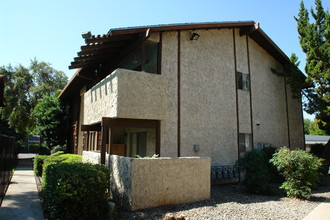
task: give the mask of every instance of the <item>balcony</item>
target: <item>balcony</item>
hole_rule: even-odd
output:
[[[84,96],[82,105],[83,109],[83,124],[93,124],[101,121],[102,117],[119,118],[141,119],[160,120],[166,119],[166,104],[167,100],[166,96],[167,80],[165,76],[123,69],[117,69],[85,93]]]

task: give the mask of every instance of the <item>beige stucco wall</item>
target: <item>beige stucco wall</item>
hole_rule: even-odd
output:
[[[238,97],[238,101],[239,123],[239,133],[243,133],[250,134],[252,133],[251,128],[251,122],[250,95],[250,91],[246,91],[237,89]],[[246,36],[240,36],[239,34],[239,30],[235,28],[235,34],[236,56],[236,68],[238,72],[246,73],[249,74],[248,59]]]
[[[166,89],[167,80],[164,76],[122,69],[117,69],[112,73],[84,94],[84,124],[92,124],[100,122],[102,117],[121,118],[148,119],[166,119],[166,114],[165,107],[167,102]]]
[[[182,31],[181,34],[181,156],[187,156],[195,155],[205,157],[205,156],[212,157],[212,164],[233,164],[237,159],[237,130],[236,103],[234,54],[233,45],[233,32],[229,29],[223,29],[219,30],[202,30],[194,31],[201,36],[196,42],[189,39],[191,31]],[[193,145],[200,145],[200,150],[197,154],[193,150]]]
[[[131,196],[131,209],[134,210],[164,205],[168,205],[184,203],[210,199],[210,168],[211,164],[209,158],[168,158],[146,159],[136,159],[132,160],[131,181],[132,181]]]
[[[285,85],[284,78],[276,75],[271,72],[271,68],[273,68],[280,72],[283,71],[281,65],[255,42],[249,38],[249,47],[251,70],[251,82],[252,96],[253,116],[254,122],[260,122],[259,126],[254,125],[254,143],[272,144],[278,147],[288,145],[288,135],[287,118],[285,94]]]
[[[288,101],[289,119],[290,125],[289,123],[290,129],[290,143],[292,148],[299,148],[304,149],[305,142],[304,139],[303,122],[302,113],[303,115],[302,108],[301,99],[295,98],[292,95],[291,89],[289,85],[287,84]]]
[[[132,71],[121,69],[118,74],[119,78],[118,85],[118,96],[117,117],[122,118],[144,119],[161,120],[166,119],[166,112],[165,108],[167,101],[166,90],[168,81],[166,77],[161,75],[153,74],[142,72]]]
[[[108,163],[108,154],[106,160],[106,166],[110,166],[111,172],[111,188],[114,201],[130,211],[160,206],[184,203],[193,202],[210,199],[211,186],[210,175],[211,163],[209,158],[190,157],[174,158],[133,158],[114,155],[110,155],[110,165]],[[83,162],[100,163],[100,153],[83,151]]]
[[[282,72],[282,65],[250,38],[248,38],[249,51],[247,47],[246,36],[239,36],[239,29],[235,29],[236,63],[236,70],[245,73],[249,73],[248,62],[248,55],[250,59],[251,94],[249,91],[235,90],[235,71],[233,29],[221,29],[217,30],[193,30],[201,36],[197,41],[189,41],[190,31],[180,31],[180,39],[181,109],[181,156],[194,156],[211,157],[212,164],[234,164],[238,156],[237,133],[254,133],[254,148],[258,143],[267,144],[272,144],[279,147],[288,145],[287,107],[285,99],[285,85],[284,78],[274,75],[271,71],[272,67]],[[177,157],[178,135],[178,32],[162,32],[161,59],[161,75],[156,75],[126,70],[119,70],[111,75],[111,81],[99,83],[99,88],[87,91],[84,96],[84,124],[99,122],[102,117],[113,117],[161,120],[161,145],[160,152],[161,156]],[[292,98],[288,87],[288,105],[290,122],[290,138],[292,146],[303,146],[302,119],[301,102]],[[239,125],[237,129],[236,102],[236,91],[238,96]],[[160,40],[159,34],[153,34],[149,40]],[[193,145],[199,145],[201,150],[197,153],[193,152]],[[252,105],[252,120],[251,115],[250,101]],[[108,88],[108,95],[104,92]],[[262,123],[257,126],[257,122]]]
[[[178,86],[177,81],[177,72],[178,50],[178,41],[177,32],[164,32],[162,36],[162,49],[161,64],[162,62],[161,70],[161,74],[168,79],[166,94],[167,98],[166,113],[167,119],[162,121],[161,122],[161,144],[160,155],[173,157],[177,156],[177,121],[178,117],[177,98],[177,90]]]
[[[213,164],[233,164],[237,159],[237,132],[243,133],[254,134],[254,148],[259,143],[281,146],[288,145],[288,130],[286,116],[285,86],[284,79],[273,74],[271,68],[281,71],[283,66],[249,37],[247,46],[247,36],[239,36],[239,29],[235,29],[236,63],[236,70],[245,73],[249,73],[248,57],[250,61],[251,95],[249,91],[237,90],[239,119],[239,126],[237,129],[234,51],[233,29],[221,29],[219,30],[193,30],[201,36],[197,41],[190,41],[189,37],[192,31],[180,31],[180,61],[181,87],[180,91],[181,99],[181,132],[181,156],[210,156]],[[177,126],[178,120],[177,87],[178,36],[177,32],[164,32],[162,39],[162,74],[168,78],[169,82],[167,89],[168,102],[167,109],[167,119],[161,122],[161,156],[177,156]],[[289,110],[291,143],[303,143],[303,138],[301,131],[301,107],[298,101],[292,100],[288,92],[288,106]],[[200,145],[200,150],[197,154],[193,150],[193,145]],[[256,126],[256,122],[260,122],[261,126]],[[250,105],[250,95],[253,97]]]

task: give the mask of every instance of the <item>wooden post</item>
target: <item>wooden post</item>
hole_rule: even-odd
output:
[[[108,127],[105,121],[105,118],[102,118],[101,131],[101,164],[105,164],[106,150],[106,143],[107,131],[107,127]]]

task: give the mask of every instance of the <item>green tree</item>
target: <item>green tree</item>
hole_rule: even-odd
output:
[[[58,90],[64,88],[68,80],[67,76],[61,71],[56,70],[52,68],[50,64],[42,61],[40,62],[35,59],[31,60],[31,64],[29,68],[31,73],[33,77],[33,82],[34,84],[31,90],[33,102],[35,103],[44,96],[47,95],[51,95],[55,94]]]
[[[44,96],[54,95],[58,89],[62,89],[65,85],[67,81],[67,78],[63,72],[53,69],[49,63],[44,62],[40,62],[35,59],[31,60],[31,64],[29,68],[19,65],[14,67],[10,65],[0,67],[0,75],[5,75],[6,78],[4,96],[6,106],[0,109],[0,118],[2,124],[6,124],[9,126],[2,126],[2,132],[12,135],[15,130],[17,138],[22,139],[34,130],[36,126],[35,121],[31,113],[37,104]]]
[[[316,119],[315,118],[313,122],[312,120],[309,126],[309,134],[312,135],[326,135],[326,132],[325,131],[320,129],[319,126],[319,124],[324,123],[319,121],[321,120]]]
[[[1,108],[1,116],[2,120],[6,120],[11,128],[17,133],[25,134],[30,130],[31,124],[30,115],[30,111],[32,108],[30,101],[31,99],[30,87],[31,88],[33,84],[33,78],[28,69],[21,65],[14,68],[10,65],[0,68],[0,74],[5,75],[6,79],[4,96],[5,98],[5,107]]]
[[[309,119],[304,119],[304,133],[305,135],[309,135],[310,133],[310,128],[311,120]]]
[[[56,93],[52,95],[45,95],[42,99],[38,101],[38,104],[34,108],[32,114],[36,121],[36,125],[34,133],[41,135],[44,140],[46,145],[51,149],[57,145],[63,145],[65,141],[63,133],[63,127],[65,119],[65,115],[64,108],[61,106],[59,98],[57,97],[59,93]]]
[[[297,23],[297,27],[299,35],[300,45],[303,51],[306,55],[306,62],[305,71],[307,75],[306,81],[310,86],[303,91],[306,96],[308,101],[304,105],[304,109],[311,114],[315,114],[319,122],[319,128],[323,130],[328,134],[330,134],[330,59],[330,18],[329,11],[325,11],[322,5],[322,0],[315,0],[316,9],[310,9],[311,19],[308,11],[305,7],[303,1],[301,2],[298,17],[295,17]]]

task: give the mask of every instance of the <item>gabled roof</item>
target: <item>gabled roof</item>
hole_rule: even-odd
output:
[[[258,23],[251,21],[240,21],[236,22],[220,22],[198,23],[173,24],[167,25],[160,25],[120,28],[110,29],[108,33],[105,35],[92,36],[85,39],[86,45],[81,47],[81,50],[71,63],[69,69],[81,68],[76,73],[60,94],[60,98],[64,98],[73,94],[73,92],[80,88],[92,78],[91,73],[95,72],[95,69],[99,69],[107,65],[116,65],[116,63],[136,45],[144,39],[151,33],[158,32],[188,30],[209,29],[234,28],[240,28],[240,35],[248,35],[278,61],[281,63],[286,64],[290,63],[289,59],[277,45],[263,32]],[[102,78],[106,76],[98,76]]]

